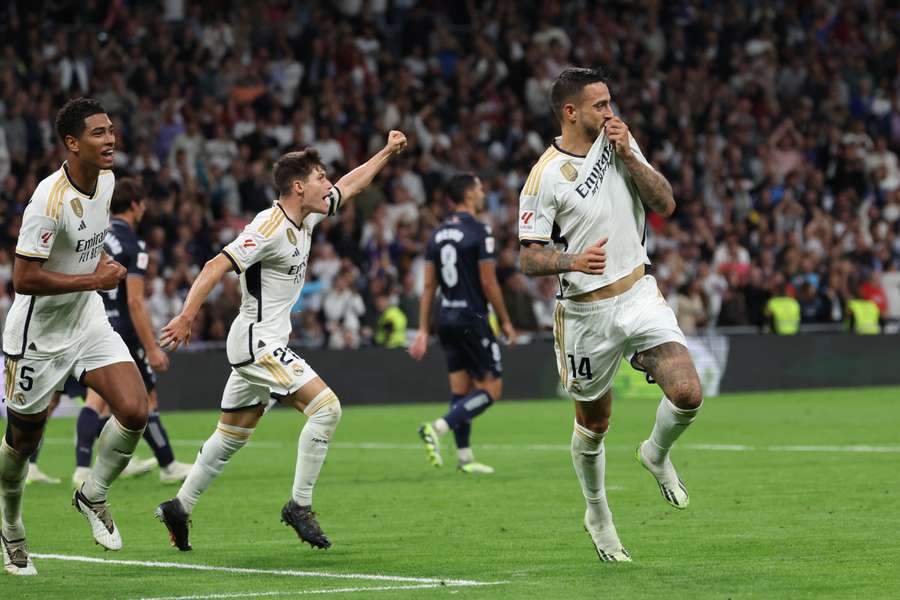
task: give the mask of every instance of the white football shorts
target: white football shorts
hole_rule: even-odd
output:
[[[557,358],[557,366],[563,386],[575,401],[597,401],[610,389],[623,357],[631,358],[635,354],[668,342],[675,342],[687,347],[685,336],[678,326],[676,316],[664,299],[653,276],[646,275],[624,293],[614,297],[591,302],[578,302],[562,299],[557,302],[554,326],[554,346]]]
[[[298,355],[286,347],[270,347],[257,352],[255,362],[233,368],[222,395],[221,408],[223,412],[234,412],[259,405],[266,406],[274,396],[285,396],[292,393],[317,377],[317,373]]]
[[[129,349],[104,316],[100,318],[93,319],[89,325],[73,339],[71,344],[65,351],[51,355],[26,350],[25,354],[17,359],[5,357],[5,400],[10,410],[22,414],[36,414],[46,409],[54,392],[63,390],[67,378],[71,376],[81,381],[87,372],[119,362],[134,362]]]

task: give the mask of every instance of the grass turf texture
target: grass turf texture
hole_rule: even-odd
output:
[[[663,500],[652,477],[633,460],[633,449],[652,427],[656,401],[618,399],[607,441],[607,486],[619,533],[636,562],[618,565],[600,564],[581,525],[583,503],[567,450],[573,412],[567,401],[500,402],[475,423],[473,440],[477,458],[497,468],[495,476],[468,476],[455,472],[452,436],[444,437],[445,468],[429,468],[417,442],[416,427],[421,420],[438,417],[444,405],[353,407],[350,397],[313,500],[321,523],[335,545],[328,551],[312,551],[279,522],[279,510],[290,495],[301,416],[282,409],[266,415],[254,436],[205,495],[194,512],[193,553],[180,553],[170,547],[163,526],[151,517],[154,507],[178,488],[160,486],[155,472],[143,478],[115,482],[110,502],[125,543],[121,553],[104,552],[92,542],[86,522],[70,507],[70,486],[29,485],[24,500],[31,553],[78,555],[106,559],[177,562],[234,567],[502,581],[501,586],[359,591],[349,596],[392,598],[637,598],[900,598],[900,454],[897,450],[900,388],[731,395],[710,399],[672,456],[692,495],[687,511],[674,511]],[[318,590],[413,585],[396,582],[193,571],[36,559],[38,578],[0,577],[2,599],[221,597],[244,593],[271,593],[265,597],[288,598]],[[69,479],[73,465],[73,419],[52,419],[39,464],[45,472]],[[163,417],[173,440],[202,440],[212,431],[216,416],[214,412],[167,414]],[[790,451],[766,448],[782,446],[893,446],[891,452]],[[694,444],[744,444],[758,450],[732,451],[694,448]],[[178,459],[192,460],[198,446],[179,442],[175,447]],[[351,446],[366,443],[402,446],[391,449]]]

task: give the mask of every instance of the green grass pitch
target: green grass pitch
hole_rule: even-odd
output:
[[[151,516],[156,505],[174,494],[175,488],[161,486],[155,474],[114,484],[109,500],[125,544],[121,553],[104,552],[92,542],[86,522],[70,507],[70,486],[29,486],[24,500],[31,553],[130,563],[120,564],[37,558],[38,578],[0,577],[1,599],[275,598],[324,597],[421,598],[690,598],[899,598],[900,587],[900,388],[882,388],[721,396],[707,401],[698,420],[677,445],[672,457],[691,493],[691,506],[683,512],[668,508],[650,475],[635,462],[632,450],[651,428],[657,401],[620,398],[615,404],[607,445],[607,487],[619,532],[635,563],[615,565],[599,563],[581,523],[583,503],[567,450],[573,415],[568,401],[501,402],[475,422],[473,440],[477,458],[497,468],[494,476],[468,476],[455,472],[452,438],[445,438],[443,470],[427,466],[415,432],[419,421],[440,415],[444,402],[417,406],[353,407],[353,398],[344,398],[344,416],[315,493],[314,506],[334,545],[329,551],[313,551],[278,521],[280,508],[290,495],[301,415],[285,410],[273,411],[204,497],[194,513],[193,552],[181,553],[170,547],[163,527]],[[188,462],[215,425],[215,412],[164,415],[179,458]],[[48,473],[69,479],[73,465],[73,419],[52,419],[39,465]],[[218,570],[187,570],[152,562],[222,567]],[[459,580],[496,585],[466,587]],[[150,455],[143,442],[138,454]]]

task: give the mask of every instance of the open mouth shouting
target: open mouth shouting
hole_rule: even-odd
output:
[[[100,152],[101,160],[104,164],[108,166],[112,166],[114,159],[113,160],[114,152],[114,147],[108,147]]]

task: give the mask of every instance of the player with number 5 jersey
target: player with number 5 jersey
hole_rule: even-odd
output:
[[[425,284],[420,309],[420,324],[418,334],[410,350],[411,356],[419,361],[426,353],[434,294],[440,286],[438,335],[446,357],[451,394],[450,408],[442,418],[420,425],[419,435],[425,447],[427,460],[435,467],[443,466],[439,438],[449,431],[453,431],[457,447],[458,469],[465,473],[494,473],[492,468],[475,460],[470,444],[471,421],[500,399],[502,391],[502,367],[500,349],[488,320],[488,301],[495,310],[508,343],[515,343],[516,333],[510,321],[496,277],[495,266],[495,241],[490,227],[478,221],[475,215],[483,209],[485,193],[480,179],[469,172],[452,177],[447,185],[447,193],[456,210],[433,232],[426,250]]]
[[[329,442],[342,414],[338,397],[313,369],[287,346],[291,331],[290,312],[302,290],[315,226],[363,190],[397,153],[406,147],[406,138],[400,131],[391,131],[386,146],[362,165],[348,173],[332,187],[318,153],[312,149],[287,153],[276,162],[272,173],[279,198],[272,207],[258,214],[239,236],[206,264],[190,289],[181,313],[162,329],[161,346],[173,349],[189,342],[193,322],[206,298],[227,273],[234,270],[240,277],[242,299],[238,315],[232,323],[227,340],[227,353],[232,369],[222,396],[220,418],[212,436],[205,442],[176,497],[159,505],[156,515],[168,528],[172,544],[182,551],[190,550],[188,523],[200,496],[221,472],[232,456],[246,444],[272,400],[294,407],[309,418],[300,432],[292,495],[281,511],[281,520],[293,528],[301,540],[316,548],[328,548],[332,544],[323,532],[312,509],[312,493],[328,450]]]

